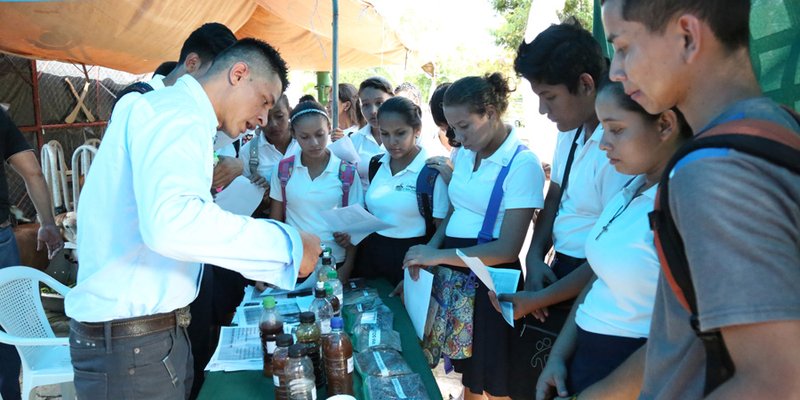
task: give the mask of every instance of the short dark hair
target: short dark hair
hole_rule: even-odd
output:
[[[592,77],[596,84],[607,71],[608,65],[599,45],[588,31],[582,28],[577,21],[572,21],[550,26],[529,43],[521,42],[514,63],[514,68],[517,73],[532,83],[536,82],[551,85],[565,84],[570,93],[576,93],[578,87],[580,74],[587,73]]]
[[[263,69],[263,73],[270,71],[278,75],[282,84],[282,92],[286,90],[289,84],[288,77],[288,68],[285,61],[277,50],[269,44],[261,40],[253,38],[245,38],[239,40],[219,54],[212,65],[209,74],[216,73],[231,66],[235,63],[241,61],[247,62],[252,69],[259,70]]]
[[[330,119],[324,106],[315,100],[307,100],[300,103],[291,110],[290,117],[290,125],[292,129],[294,129],[294,125],[301,119],[311,116],[317,116],[323,118],[330,124]],[[315,111],[307,111],[309,110],[317,110]],[[302,111],[302,115],[297,115],[301,113]]]
[[[462,78],[454,82],[445,92],[443,106],[453,106],[464,105],[468,106],[470,113],[485,114],[487,105],[493,105],[501,116],[506,110],[509,103],[508,98],[511,91],[506,78],[498,72],[481,76],[473,76]]]
[[[186,59],[190,53],[196,53],[204,63],[214,60],[218,54],[236,42],[236,38],[232,31],[226,26],[220,23],[214,22],[210,22],[203,25],[191,33],[182,46],[178,62],[182,64]]]
[[[401,116],[406,124],[417,130],[421,129],[422,125],[422,113],[420,107],[411,100],[401,96],[395,96],[382,103],[378,110],[378,118],[387,113],[395,113]]]
[[[618,0],[623,2],[621,7],[623,20],[641,22],[649,31],[663,33],[667,23],[679,13],[690,13],[707,22],[710,28],[719,41],[730,51],[743,47],[748,47],[750,34],[749,25],[749,18],[752,0]],[[608,0],[601,0],[602,5]]]
[[[303,102],[310,101],[316,101],[316,97],[310,94],[305,94],[301,96],[298,101],[298,104]]]
[[[448,82],[438,85],[432,94],[429,103],[432,118],[437,126],[448,125],[448,123],[444,115],[443,108],[443,102],[445,93],[452,83]]]
[[[176,61],[166,61],[159,65],[156,69],[153,74],[156,75],[160,75],[165,76],[172,72],[178,64],[178,62]]]
[[[366,121],[361,111],[360,102],[358,95],[358,91],[354,85],[347,83],[340,83],[338,86],[338,99],[341,103],[350,101],[351,105],[348,114],[351,121],[360,127],[366,124]]]
[[[642,106],[625,93],[623,83],[611,81],[606,75],[598,84],[598,99],[605,95],[612,96],[613,98],[622,109],[642,115],[647,121],[654,122],[658,120],[660,114],[651,114],[645,110]],[[676,113],[679,132],[679,135],[684,139],[692,137],[692,130],[682,113],[678,110],[677,106],[670,109]]]
[[[394,96],[394,91],[392,90],[392,86],[389,81],[382,77],[375,76],[365,79],[360,85],[358,90],[359,94],[364,90],[368,88],[372,88],[383,92],[391,96]]]

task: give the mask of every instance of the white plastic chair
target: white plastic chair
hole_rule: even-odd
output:
[[[42,171],[51,193],[54,210],[63,206],[66,211],[73,211],[70,198],[68,179],[69,170],[67,166],[63,148],[59,142],[52,140],[42,146],[41,153],[41,161]]]
[[[34,388],[43,385],[61,384],[63,399],[74,399],[73,372],[67,338],[57,338],[54,333],[45,315],[41,300],[39,283],[41,282],[63,295],[69,293],[69,288],[42,272],[30,267],[9,267],[0,269],[0,325],[6,332],[0,332],[0,342],[16,346],[21,360],[23,375],[22,399],[30,399]]]
[[[97,147],[87,144],[85,144],[78,147],[73,153],[71,162],[72,170],[72,191],[73,209],[77,211],[79,197],[81,189],[81,178],[87,175],[92,162],[97,152]]]

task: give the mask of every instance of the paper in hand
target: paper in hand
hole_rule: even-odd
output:
[[[359,204],[355,204],[347,207],[320,211],[320,215],[328,225],[331,230],[335,232],[347,232],[351,237],[351,242],[356,245],[367,236],[371,233],[393,227],[393,225],[384,222],[374,216],[368,212]]]
[[[357,163],[360,161],[360,157],[354,146],[354,145],[350,137],[346,135],[336,141],[329,144],[328,147],[330,151],[339,158],[345,161],[352,163]]]
[[[433,282],[433,274],[423,269],[419,269],[419,279],[415,282],[411,277],[408,269],[404,269],[404,304],[419,339],[423,339],[424,330],[427,320]]]
[[[485,266],[479,258],[466,256],[461,250],[457,249],[456,253],[481,281],[486,285],[489,290],[493,291],[497,294],[511,294],[516,293],[521,271],[513,269],[494,268]],[[514,319],[513,304],[510,302],[500,302],[502,314],[505,320],[513,327],[514,325]]]
[[[266,189],[251,182],[243,176],[239,176],[231,182],[231,184],[221,192],[216,195],[215,199],[215,203],[225,210],[238,215],[250,216],[258,206],[262,200]]]

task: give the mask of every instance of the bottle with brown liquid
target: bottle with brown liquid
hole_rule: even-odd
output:
[[[326,296],[330,303],[332,307],[333,311],[333,317],[341,317],[341,304],[338,298],[334,293],[334,290],[329,281],[325,283],[324,287],[325,287]]]
[[[327,376],[327,394],[330,396],[338,394],[354,395],[353,384],[353,372],[354,368],[353,357],[353,348],[349,337],[343,330],[344,325],[341,317],[334,317],[331,321],[332,333],[323,337],[322,342],[326,376]]]
[[[289,334],[279,334],[277,340],[277,346],[272,357],[273,379],[274,391],[276,400],[288,400],[289,396],[288,391],[288,383],[285,378],[285,370],[289,357],[288,351],[289,346],[293,345],[293,336]]]
[[[320,343],[321,345],[321,334],[319,325],[316,322],[315,316],[313,312],[302,312],[300,315],[300,323],[296,331],[297,343],[305,345],[307,349],[306,355],[311,359],[314,367],[314,373],[316,380],[316,386],[320,387],[324,385],[326,380],[323,368],[324,368],[321,358]]]
[[[271,296],[266,296],[263,301],[263,308],[259,323],[260,335],[263,353],[263,375],[266,377],[271,377],[273,373],[272,360],[273,353],[276,347],[277,336],[283,333],[283,320],[276,308],[275,298]]]

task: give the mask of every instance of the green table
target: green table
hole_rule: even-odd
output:
[[[430,369],[427,364],[413,326],[405,309],[398,297],[388,297],[393,288],[386,280],[368,280],[367,285],[377,289],[382,300],[394,313],[394,328],[400,335],[402,343],[402,355],[413,371],[421,376],[431,400],[442,400],[442,395]],[[238,372],[210,372],[206,374],[206,379],[198,398],[200,400],[232,399],[274,399],[274,391],[272,379],[263,377],[262,371],[242,371]],[[357,398],[363,398],[363,382],[358,373],[354,371],[354,389]],[[325,389],[321,388],[318,392],[318,399],[325,399]]]

